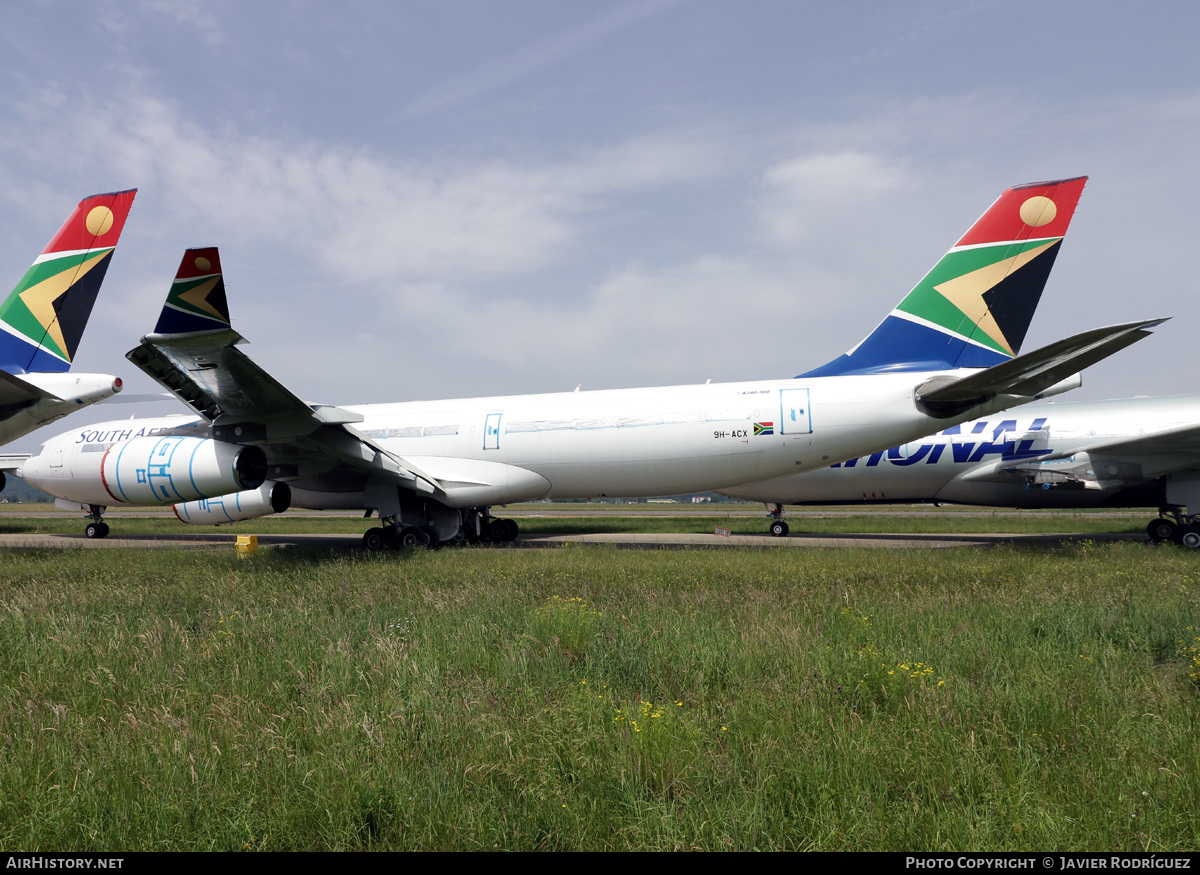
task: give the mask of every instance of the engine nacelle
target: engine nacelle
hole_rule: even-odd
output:
[[[172,508],[178,518],[184,523],[204,525],[215,525],[252,519],[286,511],[291,504],[291,490],[287,483],[268,481],[255,490],[233,493],[206,499],[174,504]]]
[[[206,438],[172,436],[138,438],[112,445],[103,456],[101,476],[105,490],[117,503],[140,505],[162,505],[257,489],[264,483],[267,465],[264,452],[258,447],[226,443]]]

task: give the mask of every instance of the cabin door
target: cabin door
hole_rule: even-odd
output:
[[[501,413],[491,413],[486,416],[483,450],[498,450],[499,444]]]
[[[812,422],[810,404],[809,389],[805,388],[781,389],[781,434],[812,434]]]

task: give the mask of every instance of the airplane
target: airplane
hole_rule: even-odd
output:
[[[83,407],[111,397],[122,389],[122,381],[112,375],[69,373],[72,362],[137,191],[129,190],[95,195],[83,198],[0,307],[0,444],[7,443]]]
[[[1088,331],[1025,355],[1017,354],[1087,178],[1079,177],[1009,188],[866,339],[834,362],[791,379],[336,407],[302,401],[237,348],[245,339],[231,327],[218,249],[186,250],[156,327],[126,357],[190,407],[194,417],[97,424],[56,436],[16,469],[26,480],[89,515],[88,537],[103,537],[110,531],[101,516],[108,506],[171,505],[185,523],[213,524],[254,518],[290,508],[363,509],[384,522],[363,534],[369,550],[424,544],[516,540],[517,523],[491,516],[491,506],[541,498],[618,497],[703,491],[815,469],[911,440],[949,426],[1079,386],[1079,370],[1148,335],[1161,320],[1147,320]]]
[[[773,520],[769,529],[773,535],[785,536],[789,530],[782,518],[784,505],[810,505],[929,502],[1026,508],[1160,507],[1159,516],[1149,521],[1146,532],[1155,543],[1172,540],[1192,549],[1200,549],[1200,395],[1083,402],[1044,402],[946,428],[928,437],[800,475],[718,490],[731,497],[764,502]]]

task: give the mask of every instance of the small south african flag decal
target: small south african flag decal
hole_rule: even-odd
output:
[[[774,434],[773,422],[756,422],[754,425],[754,436],[770,435]]]

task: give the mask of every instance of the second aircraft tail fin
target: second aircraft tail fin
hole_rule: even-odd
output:
[[[186,249],[154,331],[155,335],[175,335],[208,332],[230,328],[230,318],[218,247]]]

